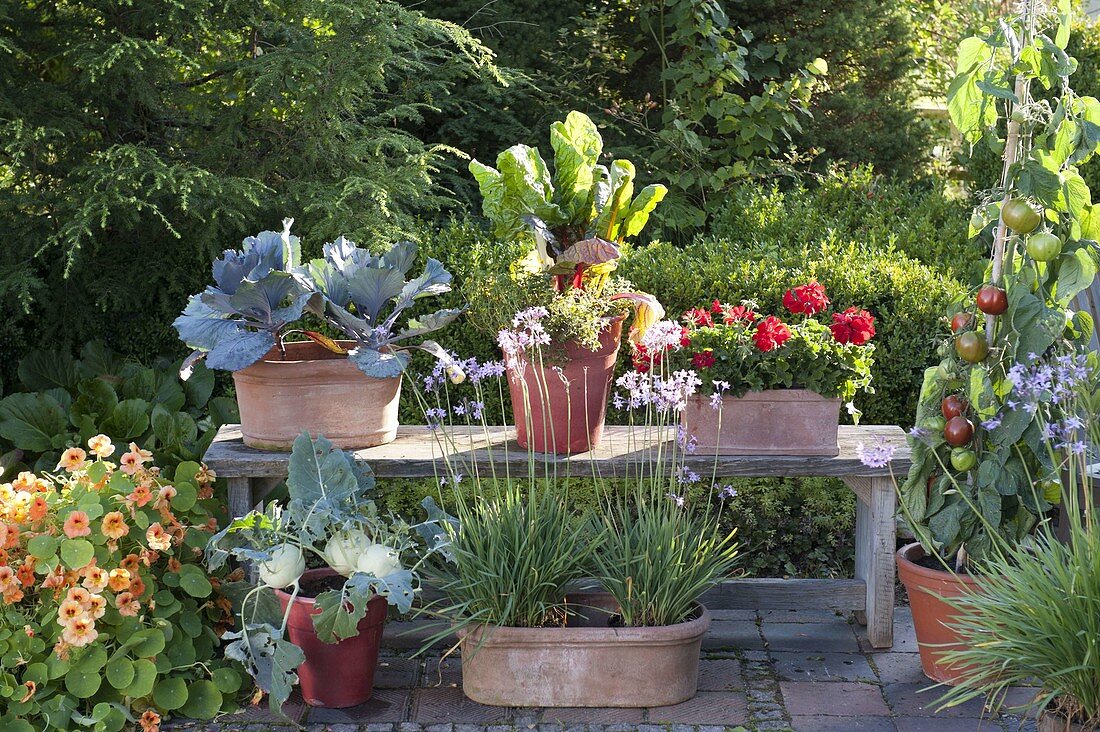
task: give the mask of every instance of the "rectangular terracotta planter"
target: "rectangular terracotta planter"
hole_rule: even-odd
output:
[[[841,399],[825,399],[812,391],[800,389],[782,389],[748,393],[740,397],[723,397],[720,410],[713,407],[710,396],[697,395],[689,398],[681,415],[685,434],[697,441],[697,454],[748,455],[794,455],[835,456],[839,454],[838,433]]]
[[[710,623],[710,614],[700,605],[694,618],[676,625],[656,627],[610,627],[607,622],[615,602],[605,593],[570,595],[570,599],[587,618],[572,618],[567,627],[529,628],[478,626],[460,632],[462,660],[463,690],[468,699],[487,705],[521,707],[654,707],[676,704],[693,697],[697,689],[701,640]]]

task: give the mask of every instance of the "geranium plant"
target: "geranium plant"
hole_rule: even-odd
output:
[[[1087,349],[1094,325],[1089,314],[1072,310],[1075,297],[1096,279],[1100,216],[1077,166],[1092,158],[1100,145],[1100,100],[1076,95],[1068,84],[1077,62],[1066,54],[1072,11],[1068,0],[1054,7],[1030,0],[985,34],[964,39],[959,48],[957,74],[947,94],[952,119],[969,144],[984,143],[1004,152],[1002,185],[985,193],[971,220],[971,234],[993,243],[987,281],[970,301],[958,304],[942,349],[943,361],[925,372],[913,438],[913,465],[901,489],[903,513],[926,551],[963,570],[969,558],[988,558],[999,543],[1015,544],[1027,537],[1059,492],[1041,490],[1045,484],[1060,484],[1061,467],[1053,463],[1045,444],[1061,437],[1044,429],[1033,411],[1014,409],[1020,388],[1051,389],[1051,381],[1028,386],[1026,375],[1035,364],[1044,364],[1056,378],[1065,367],[1061,360]],[[1053,102],[1034,97],[1032,86],[1055,91]]]
[[[289,233],[294,219],[285,219],[283,232],[266,231],[244,240],[241,250],[227,250],[213,265],[214,284],[192,297],[174,325],[183,341],[196,351],[184,362],[184,374],[201,358],[212,368],[236,371],[256,363],[291,334],[309,338],[338,353],[345,354],[366,375],[378,378],[398,376],[410,362],[409,348],[418,348],[440,357],[443,351],[432,341],[422,341],[422,337],[451,323],[462,311],[448,308],[419,318],[410,318],[403,328],[398,321],[420,299],[450,291],[451,276],[439,261],[429,258],[422,274],[410,280],[405,279],[416,261],[416,243],[401,241],[384,254],[374,255],[343,237],[324,245],[322,258],[302,263],[300,238]],[[308,328],[310,315],[318,327],[327,326],[355,343],[349,350],[318,330]]]
[[[632,304],[638,312],[634,337],[664,313],[653,296],[634,292],[629,282],[613,276],[624,240],[639,235],[667,191],[664,185],[650,184],[634,195],[635,166],[628,160],[614,160],[609,167],[600,163],[604,142],[595,124],[585,114],[575,111],[551,125],[550,137],[555,159],[552,172],[536,148],[521,144],[510,147],[497,157],[495,169],[474,159],[469,166],[480,187],[485,215],[492,221],[494,234],[502,241],[518,245],[519,259],[505,272],[487,272],[480,278],[481,308],[489,318],[488,325],[494,332],[506,327],[512,313],[532,307],[545,307],[551,313],[547,324],[555,343],[573,339],[595,351],[603,319],[623,314]],[[502,302],[510,305],[505,313],[498,312]]]
[[[122,452],[105,435],[94,435],[85,448],[73,447],[64,452],[56,474],[23,472],[0,486],[0,595],[4,622],[0,624],[0,654],[4,659],[0,676],[0,728],[14,732],[75,729],[118,730],[130,725],[154,732],[168,713],[206,720],[234,706],[233,695],[243,684],[238,664],[215,657],[219,634],[232,623],[231,604],[219,591],[224,574],[208,574],[202,564],[203,548],[215,528],[212,472],[195,463],[180,463],[170,480],[152,465],[152,455],[132,443]]]
[[[783,298],[784,316],[760,313],[758,304],[748,301],[733,305],[714,300],[709,306],[692,309],[683,314],[680,323],[665,322],[634,348],[633,361],[636,371],[650,372],[656,364],[666,362],[668,372],[691,369],[701,377],[703,393],[719,393],[737,397],[747,392],[802,387],[828,398],[852,399],[859,390],[872,391],[870,369],[873,363],[875,320],[869,312],[854,307],[831,313],[828,322],[817,317],[827,315],[831,304],[822,285],[813,281],[787,291]]]
[[[243,662],[261,689],[269,694],[269,706],[279,713],[297,680],[295,669],[305,660],[302,650],[285,637],[287,619],[309,559],[314,566],[328,566],[341,576],[338,588],[324,590],[314,599],[320,612],[312,617],[319,638],[329,644],[355,635],[372,596],[383,596],[403,614],[409,611],[418,588],[417,530],[434,535],[428,524],[412,526],[399,519],[381,515],[371,497],[376,483],[368,465],[356,463],[350,454],[334,448],[327,439],[302,434],[293,445],[287,481],[289,500],[285,506],[272,502],[263,509],[237,519],[211,539],[206,553],[209,568],[219,570],[230,556],[257,564],[260,583],[242,599],[242,627],[224,636],[230,642],[225,655]],[[291,602],[281,616],[269,591],[292,587]]]

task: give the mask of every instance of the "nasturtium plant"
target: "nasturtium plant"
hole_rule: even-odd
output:
[[[54,472],[21,472],[0,485],[0,695],[0,729],[31,732],[86,729],[104,732],[137,727],[154,732],[168,714],[207,719],[235,707],[235,693],[242,687],[243,673],[238,663],[218,657],[219,635],[232,623],[232,604],[220,591],[225,574],[208,574],[202,564],[204,547],[216,527],[217,502],[212,496],[213,474],[198,463],[182,462],[169,474],[152,465],[152,454],[133,443],[121,449],[105,435],[93,435],[83,446],[65,449]]]
[[[213,372],[199,364],[188,381],[179,380],[179,362],[160,362],[150,367],[120,356],[100,342],[87,343],[76,360],[66,353],[39,351],[28,353],[18,365],[19,388],[0,401],[0,480],[26,468],[38,472],[54,469],[64,449],[71,444],[83,444],[96,434],[106,434],[116,444],[135,442],[155,451],[162,466],[167,469],[185,461],[199,461],[223,423],[237,421],[236,404],[231,398],[213,396],[215,384]]]
[[[462,309],[444,309],[410,320],[402,329],[397,320],[420,299],[450,292],[451,276],[439,261],[429,258],[421,275],[406,279],[417,258],[417,244],[403,241],[377,257],[343,237],[324,245],[324,257],[303,263],[300,239],[289,232],[294,219],[284,219],[282,232],[266,231],[244,239],[240,250],[227,249],[213,265],[214,284],[192,297],[174,325],[183,341],[195,351],[183,362],[182,377],[188,381],[196,364],[204,360],[209,368],[236,371],[256,363],[277,348],[282,349],[287,335],[298,334],[346,357],[368,376],[380,378],[399,376],[410,362],[409,348],[422,350],[445,360],[443,348],[421,336],[447,326],[461,314]],[[328,326],[353,342],[347,348],[322,332],[309,329],[311,317],[318,327]],[[421,339],[418,345],[408,344],[409,339]]]
[[[1058,495],[1044,486],[1060,482],[1060,467],[1053,464],[1046,443],[1062,439],[1042,427],[1034,411],[1023,407],[1024,374],[1037,365],[1046,365],[1054,376],[1086,348],[1095,327],[1088,313],[1074,310],[1074,299],[1097,278],[1100,217],[1077,167],[1094,156],[1100,146],[1100,100],[1075,95],[1068,80],[1078,65],[1065,51],[1070,35],[1071,1],[1061,0],[1052,8],[1036,0],[1029,0],[996,27],[960,42],[956,76],[947,94],[951,118],[970,144],[988,144],[1004,156],[1002,186],[985,193],[971,220],[971,235],[992,243],[991,264],[975,299],[956,305],[951,334],[942,347],[943,362],[925,372],[913,441],[913,466],[902,488],[902,510],[926,550],[964,567],[967,559],[987,557],[998,543],[1023,541]],[[1053,103],[1032,96],[1035,85],[1057,92]]]
[[[330,644],[357,634],[357,625],[366,615],[368,602],[375,596],[383,597],[401,613],[408,613],[419,588],[419,568],[423,554],[418,536],[430,537],[439,534],[433,519],[413,527],[397,517],[381,515],[372,497],[376,481],[368,465],[357,463],[350,453],[334,448],[329,440],[303,433],[293,444],[287,481],[289,500],[285,505],[274,503],[231,522],[224,530],[212,537],[207,548],[207,563],[212,571],[220,571],[230,556],[256,564],[261,582],[240,600],[242,622],[235,631],[225,633],[227,657],[242,662],[262,691],[268,694],[270,708],[279,714],[298,679],[296,670],[305,660],[302,650],[286,637],[286,625],[306,567],[307,553],[340,576],[340,588],[324,590],[314,599],[321,612],[312,617],[320,640]],[[293,588],[285,613],[271,591]]]

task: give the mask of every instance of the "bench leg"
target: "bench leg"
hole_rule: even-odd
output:
[[[869,483],[870,491],[856,491],[858,499],[856,520],[855,569],[856,577],[866,583],[866,606],[864,612],[857,615],[857,620],[866,625],[869,640],[873,648],[890,648],[893,641],[893,615],[895,591],[896,498],[894,485],[890,477],[877,477],[860,481],[865,487]]]
[[[248,514],[255,507],[255,500],[253,496],[252,481],[249,477],[232,477],[227,479],[228,483],[228,504],[230,519],[240,518]]]

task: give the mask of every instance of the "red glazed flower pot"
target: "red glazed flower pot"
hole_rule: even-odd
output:
[[[949,625],[959,612],[939,598],[954,598],[980,591],[980,582],[972,577],[924,567],[915,563],[925,556],[924,548],[917,542],[903,547],[896,554],[899,578],[906,588],[910,602],[924,675],[932,680],[954,686],[968,676],[969,667],[950,666],[941,658],[944,652],[965,648],[959,636]]]
[[[689,398],[681,416],[685,435],[696,438],[697,454],[746,455],[796,455],[835,456],[840,453],[837,439],[841,400],[825,398],[811,391],[800,389],[778,389],[747,393],[740,397],[722,397],[721,409],[714,409],[709,396],[696,395]]]
[[[594,353],[572,342],[545,349],[545,359],[541,365],[531,357],[507,358],[508,379],[519,446],[539,453],[572,454],[588,451],[599,444],[604,426],[606,407],[619,347],[624,315],[610,321],[600,334],[600,347]]]
[[[313,615],[321,613],[313,598],[295,598],[288,621],[287,630],[289,640],[303,650],[306,659],[298,670],[301,692],[305,701],[312,706],[335,708],[351,707],[367,702],[371,697],[388,604],[385,598],[376,595],[369,601],[366,615],[358,625],[358,635],[331,644],[322,642],[317,635],[313,622]],[[329,576],[338,576],[331,568],[308,570],[302,577],[302,581]],[[274,591],[284,613],[291,597],[286,591]]]
[[[334,353],[310,341],[285,344],[286,358],[275,348],[258,362],[233,374],[241,420],[243,442],[251,448],[289,452],[295,439],[304,431],[314,436],[323,435],[341,449],[365,448],[390,442],[396,437],[401,383],[401,377],[379,379],[366,376],[346,356]],[[354,342],[340,341],[344,348],[354,348]]]

